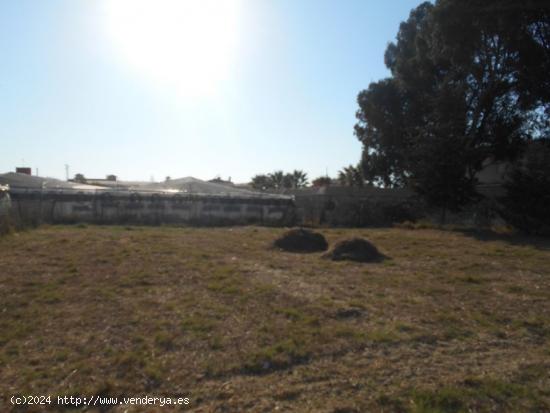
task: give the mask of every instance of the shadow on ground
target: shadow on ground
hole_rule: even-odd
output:
[[[546,251],[550,250],[550,237],[516,234],[518,233],[506,233],[504,234],[489,230],[471,229],[460,229],[456,231],[480,241],[500,241],[508,243],[512,245],[521,246],[529,246],[534,247],[540,250]]]

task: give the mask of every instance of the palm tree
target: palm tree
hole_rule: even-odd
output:
[[[284,188],[285,176],[284,172],[279,170],[280,171],[275,171],[272,173],[268,175],[268,176],[273,188],[280,189]]]
[[[349,165],[338,172],[338,179],[341,185],[346,186],[364,186],[364,178],[360,167],[358,166]]]
[[[292,187],[295,188],[300,188],[305,187],[308,183],[307,173],[306,173],[301,170],[294,170],[291,176],[292,176]]]

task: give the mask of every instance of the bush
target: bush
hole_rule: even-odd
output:
[[[533,142],[529,145],[523,157],[515,163],[510,173],[506,185],[507,195],[502,200],[501,216],[513,227],[529,234],[550,235],[550,215],[548,211],[550,204],[550,140],[541,140]]]

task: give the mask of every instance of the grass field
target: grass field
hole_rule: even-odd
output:
[[[543,240],[431,230],[383,229],[322,229],[329,242],[353,236],[367,236],[389,259],[375,265],[328,261],[319,254],[291,254],[269,249],[270,242],[285,230],[251,227],[207,228],[76,226],[48,226],[0,238],[0,411],[43,411],[15,408],[5,399],[13,394],[156,396],[190,397],[190,405],[182,410],[201,412],[502,412],[550,412],[550,242]],[[167,412],[172,408],[119,406],[109,412]]]

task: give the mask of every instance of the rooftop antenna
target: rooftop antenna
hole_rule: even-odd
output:
[[[69,165],[67,164],[65,164],[66,180],[69,181]]]

